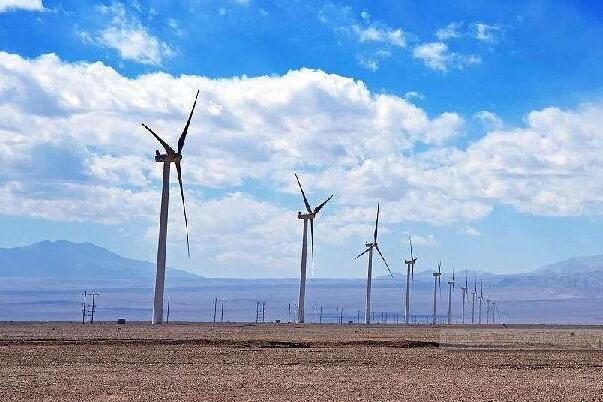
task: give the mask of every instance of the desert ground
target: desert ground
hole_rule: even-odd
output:
[[[551,401],[603,400],[603,326],[435,326],[276,324],[226,324],[172,323],[160,326],[136,323],[121,325],[110,323],[87,324],[50,322],[46,323],[0,323],[0,401],[120,401],[175,400],[208,401],[307,401],[480,400]]]

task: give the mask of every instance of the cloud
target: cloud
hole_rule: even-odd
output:
[[[474,118],[479,119],[487,130],[498,130],[502,128],[503,124],[502,119],[494,113],[489,111],[484,111],[477,112],[474,116]]]
[[[469,24],[465,24],[460,22],[452,22],[446,26],[437,30],[435,35],[439,41],[446,41],[452,39],[457,39],[462,38],[476,40],[482,42],[493,44],[497,42],[500,36],[504,31],[504,27],[499,24],[488,24],[481,22],[477,22]]]
[[[603,132],[599,129],[603,123],[602,104],[588,104],[576,110],[564,111],[555,107],[531,112],[526,116],[526,126],[494,131],[469,146],[465,151],[452,154],[447,162],[429,172],[423,179],[442,189],[455,199],[469,197],[493,205],[510,205],[520,212],[544,216],[600,215],[603,211],[603,185],[599,179],[603,171],[603,161],[600,150],[603,145]]]
[[[293,200],[299,204],[299,193],[291,172],[299,171],[313,204],[334,192],[335,196],[320,219],[321,242],[336,243],[363,237],[371,231],[376,197],[381,197],[383,229],[386,234],[389,225],[411,221],[438,225],[459,224],[461,228],[488,215],[497,205],[507,205],[523,213],[558,216],[603,214],[603,153],[603,104],[585,105],[572,111],[550,108],[529,112],[521,126],[504,126],[459,149],[452,144],[464,131],[464,117],[452,112],[432,115],[406,99],[392,94],[371,92],[361,81],[317,70],[303,69],[280,75],[215,79],[198,76],[173,76],[160,72],[127,78],[102,63],[63,62],[53,54],[30,59],[0,51],[0,146],[7,168],[0,173],[0,213],[63,221],[84,221],[127,226],[133,219],[156,231],[157,206],[160,198],[161,168],[152,158],[158,143],[139,126],[142,120],[175,146],[197,89],[201,91],[184,152],[183,171],[194,249],[219,265],[240,257],[259,262],[264,247],[274,248],[281,269],[293,268],[291,256],[298,253],[299,227],[295,209],[286,205]],[[172,202],[170,241],[181,241],[184,235],[180,205]]]
[[[359,54],[356,56],[359,65],[366,69],[374,72],[378,70],[379,69],[379,65],[377,61],[373,59],[367,58]]]
[[[109,16],[111,20],[108,26],[95,33],[83,32],[79,35],[85,43],[93,43],[113,49],[117,50],[122,59],[136,61],[143,64],[150,64],[157,65],[161,64],[164,59],[170,57],[174,54],[174,50],[167,44],[149,33],[139,20],[134,16],[129,14],[122,3],[113,3],[109,6],[98,6],[99,13]],[[174,29],[178,29],[173,24],[169,24]]]
[[[494,43],[498,40],[498,36],[502,31],[503,29],[501,25],[495,24],[491,25],[479,22],[479,23],[472,24],[474,35],[477,40],[489,43]]]
[[[413,57],[422,60],[425,65],[431,69],[438,70],[445,72],[452,68],[460,70],[469,65],[481,63],[481,58],[477,55],[469,54],[465,55],[449,51],[447,43],[441,42],[432,42],[419,45],[413,49]]]
[[[404,98],[405,99],[410,101],[411,99],[415,98],[421,100],[422,100],[426,97],[420,93],[415,91],[409,91],[405,93]]]
[[[412,237],[413,245],[432,246],[439,244],[436,238],[435,235],[431,234],[424,236],[416,234],[412,234]],[[402,242],[404,246],[407,246],[408,242],[408,238],[403,238]]]
[[[373,21],[370,15],[367,11],[362,11],[359,19],[355,16],[351,8],[346,6],[342,7],[328,3],[318,11],[318,17],[321,22],[331,27],[336,34],[350,41],[353,41],[358,49],[356,56],[356,60],[361,67],[371,71],[377,71],[379,68],[379,60],[383,60],[389,58],[397,51],[406,47],[406,34],[402,28],[394,28],[380,21]]]
[[[437,30],[435,35],[440,41],[444,41],[453,38],[458,38],[463,36],[464,34],[461,32],[462,24],[453,22],[449,24],[445,27]]]
[[[42,0],[0,0],[0,13],[15,10],[40,11],[44,11],[45,9],[43,5]]]
[[[468,225],[468,226],[465,227],[463,232],[467,235],[470,236],[476,237],[481,235],[481,232],[477,229],[474,227]]]
[[[37,167],[4,171],[0,175],[0,213],[54,220],[99,222],[121,226],[136,218],[155,230],[162,168],[152,158],[158,143],[139,126],[143,120],[174,146],[189,111],[196,88],[201,92],[185,148],[183,174],[191,221],[191,233],[195,233],[194,247],[203,251],[210,234],[222,233],[215,251],[207,250],[208,257],[224,261],[235,257],[232,253],[235,243],[241,253],[260,255],[263,236],[268,232],[279,251],[284,265],[289,263],[290,254],[299,252],[291,239],[299,234],[295,214],[275,201],[285,195],[298,198],[292,171],[300,171],[309,184],[308,196],[314,200],[336,191],[337,197],[322,220],[320,233],[337,242],[365,233],[373,219],[375,194],[383,193],[384,203],[402,199],[414,203],[424,203],[419,197],[408,198],[404,176],[412,171],[412,162],[407,155],[417,146],[444,144],[463,133],[463,118],[451,112],[432,116],[407,100],[393,95],[371,92],[363,82],[317,70],[300,69],[281,76],[239,77],[219,80],[196,76],[174,77],[161,72],[128,78],[102,63],[67,63],[52,54],[31,59],[0,52],[0,149],[6,152],[8,166]],[[178,202],[172,202],[173,238],[183,235]],[[268,201],[244,192],[255,186],[248,183],[261,183]],[[336,206],[366,218],[366,223],[339,218],[343,213]],[[424,211],[418,219],[439,220],[429,211]],[[446,221],[456,213],[447,212]],[[419,208],[408,204],[405,210]]]
[[[363,27],[358,25],[352,25],[351,29],[357,37],[359,42],[363,43],[366,42],[371,42],[382,43],[401,48],[406,47],[406,42],[404,33],[400,28],[394,29],[386,26],[384,27],[380,27],[373,25]]]

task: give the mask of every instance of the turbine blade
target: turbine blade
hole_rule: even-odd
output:
[[[372,247],[368,247],[365,251],[359,254],[359,255],[354,258],[357,259],[368,252],[371,248]]]
[[[379,214],[380,208],[379,203],[378,201],[378,205],[376,219],[374,234],[374,243],[378,242],[377,241],[378,226]]]
[[[143,127],[149,131],[161,144],[168,154],[172,155],[175,154],[175,151],[162,139],[151,129],[146,125],[143,123],[141,123]]]
[[[304,203],[306,207],[308,213],[312,214],[312,210],[308,201],[305,194],[301,184],[298,176],[296,172],[295,175],[295,176],[301,192],[303,197]]]
[[[334,195],[331,195],[322,203],[315,208],[314,213],[317,214],[324,206],[333,196]]]
[[[196,104],[199,92],[199,89],[196,94],[194,102],[192,108],[185,126],[178,141],[178,153],[181,153],[190,124]]]
[[[394,279],[395,279],[392,272],[389,267],[384,257],[377,244],[375,244],[375,248],[376,248],[384,263],[387,269],[390,274],[390,276]]]
[[[409,235],[410,250],[411,260],[413,259],[413,249],[411,236]]]
[[[188,256],[190,259],[189,231],[188,233],[188,223],[186,211],[182,180],[181,173],[181,166],[180,161],[175,162],[178,178],[180,189],[181,198],[183,206],[184,218],[185,222],[186,236],[187,248]]]

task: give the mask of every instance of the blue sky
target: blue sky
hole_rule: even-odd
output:
[[[382,200],[382,249],[397,271],[406,252],[405,238],[413,233],[422,268],[431,269],[438,258],[448,267],[481,269],[493,272],[521,271],[571,256],[601,253],[603,126],[603,6],[594,2],[509,1],[494,7],[487,1],[296,2],[242,1],[107,2],[0,0],[0,144],[8,166],[0,175],[0,246],[11,247],[49,238],[94,242],[130,257],[154,260],[161,176],[152,158],[156,145],[138,125],[143,120],[175,144],[196,89],[200,89],[200,100],[185,150],[184,177],[191,224],[192,258],[187,260],[175,181],[172,185],[168,264],[212,276],[297,276],[301,227],[295,213],[303,206],[292,173],[298,170],[314,204],[334,192],[335,198],[317,221],[316,276],[363,277],[366,261],[352,261],[370,235],[377,197]]]

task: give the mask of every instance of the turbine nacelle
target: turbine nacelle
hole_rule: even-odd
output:
[[[306,213],[304,214],[298,211],[298,219],[303,219],[305,220],[309,219],[311,220],[315,218],[316,214],[317,213]]]
[[[177,153],[172,155],[168,154],[161,154],[158,152],[156,152],[155,159],[156,162],[162,162],[160,163],[166,162],[173,163],[180,162],[182,159],[182,155]]]

